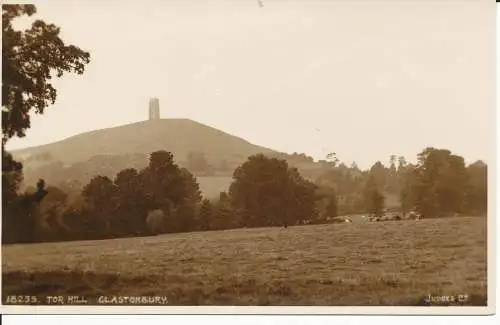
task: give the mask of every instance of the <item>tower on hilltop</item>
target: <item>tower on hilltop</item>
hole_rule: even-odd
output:
[[[159,98],[150,98],[149,103],[149,120],[156,120],[160,119]]]

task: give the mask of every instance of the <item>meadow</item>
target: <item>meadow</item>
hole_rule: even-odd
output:
[[[425,305],[424,298],[430,294],[434,296],[467,295],[466,305],[487,305],[487,276],[486,217],[456,217],[443,219],[376,222],[354,222],[350,224],[337,224],[266,228],[240,229],[173,234],[148,237],[92,241],[5,245],[2,252],[3,300],[8,295],[80,295],[167,296],[170,305],[331,305],[339,306]]]
[[[199,184],[200,189],[204,198],[210,198],[208,199],[219,198],[220,192],[227,192],[233,179],[232,176],[197,176],[197,180]]]

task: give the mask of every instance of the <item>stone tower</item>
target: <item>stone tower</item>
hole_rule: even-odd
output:
[[[149,103],[149,120],[156,120],[160,119],[159,98],[150,98]]]

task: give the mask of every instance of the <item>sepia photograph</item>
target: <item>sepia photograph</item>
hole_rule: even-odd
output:
[[[45,309],[58,312],[189,313],[284,313],[487,314],[495,311],[496,139],[495,49],[496,3],[488,0],[107,0],[43,0],[30,3],[11,1],[2,4],[2,143],[1,310],[32,313]]]

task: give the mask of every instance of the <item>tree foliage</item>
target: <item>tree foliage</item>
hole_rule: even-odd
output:
[[[34,110],[35,113],[43,114],[46,107],[56,101],[57,91],[50,82],[53,76],[61,77],[66,72],[82,74],[86,64],[90,63],[90,54],[73,45],[66,45],[59,35],[61,29],[53,24],[48,24],[41,20],[35,20],[29,29],[22,31],[15,30],[12,23],[14,19],[24,15],[31,16],[36,13],[36,7],[32,5],[25,5],[3,4],[2,9],[2,101],[3,108],[2,115],[3,144],[13,136],[23,137],[30,126],[30,111]]]
[[[86,64],[90,63],[90,54],[73,45],[66,45],[59,36],[60,28],[52,24],[48,24],[41,20],[35,20],[29,29],[22,31],[14,29],[13,21],[17,18],[23,16],[33,16],[36,12],[36,7],[32,5],[2,4],[2,183],[3,199],[2,204],[3,242],[33,241],[37,240],[36,230],[39,219],[38,215],[40,202],[47,194],[44,181],[40,180],[34,193],[19,194],[19,186],[23,179],[22,164],[14,160],[10,154],[5,151],[5,146],[8,140],[14,136],[23,137],[30,126],[30,113],[43,114],[46,107],[55,102],[57,94],[56,90],[50,82],[54,75],[60,78],[66,72],[83,73]],[[45,209],[55,216],[57,211],[52,205],[46,204]],[[57,192],[53,187],[51,192]]]
[[[197,229],[202,230],[208,230],[212,229],[212,226],[214,218],[214,207],[212,203],[208,199],[204,199],[201,203],[201,205],[199,211],[197,222],[198,226]]]
[[[314,197],[315,185],[303,179],[295,168],[289,168],[286,161],[267,157],[263,155],[256,155],[248,158],[246,162],[236,169],[233,176],[234,181],[230,186],[229,192],[234,206],[242,215],[244,226],[261,226],[272,225],[293,224],[302,219],[309,219],[314,213]]]
[[[338,199],[336,190],[334,188],[326,186],[318,186],[315,192],[316,210],[315,218],[316,218],[315,222],[325,222],[330,219],[337,217],[339,212],[338,205]]]
[[[31,193],[26,192],[22,194],[11,197],[8,202],[2,202],[2,243],[33,242],[38,240],[37,231],[39,228],[39,207],[40,203],[47,194],[47,190],[45,188],[45,183],[43,180],[39,180],[35,191]]]
[[[217,201],[213,204],[213,208],[212,221],[210,224],[210,229],[218,230],[235,228],[240,227],[246,224],[239,219],[239,215],[232,205],[230,196],[225,192],[221,192]]]
[[[406,175],[406,182],[403,193],[405,200],[406,208],[411,207],[429,218],[467,212],[467,192],[471,179],[465,164],[463,157],[452,154],[449,150],[429,147],[423,150],[418,156],[418,162],[416,166],[407,166]]]
[[[98,228],[102,229],[106,233],[110,233],[112,225],[111,223],[116,211],[117,201],[117,188],[111,179],[105,176],[94,176],[91,180],[84,188],[82,194],[86,204],[94,217],[94,220]]]
[[[482,161],[477,161],[467,167],[468,181],[469,179],[468,185],[466,191],[466,210],[474,214],[486,214],[487,211],[488,193],[487,177],[488,173],[487,165]]]
[[[364,196],[366,204],[366,211],[375,216],[381,216],[384,212],[384,196],[381,192],[380,187],[377,181],[376,175],[370,174],[365,186]],[[376,173],[376,169],[372,168],[371,172]]]
[[[156,151],[151,154],[148,166],[139,172],[133,168],[128,168],[121,171],[115,176],[114,181],[105,176],[96,176],[83,188],[82,193],[85,203],[85,209],[93,225],[92,229],[102,229],[103,233],[111,233],[115,235],[138,235],[147,233],[188,231],[194,229],[198,203],[201,201],[201,193],[196,179],[188,170],[179,168],[174,162],[174,156],[168,151]],[[160,211],[162,215],[161,228],[157,217],[148,218],[152,211],[157,211],[154,215]]]
[[[145,229],[144,224],[144,217],[148,210],[148,202],[144,190],[142,181],[139,172],[133,168],[128,168],[119,172],[114,179],[114,184],[116,187],[117,202],[116,213],[116,231],[123,233],[127,233],[138,234],[143,233]]]

